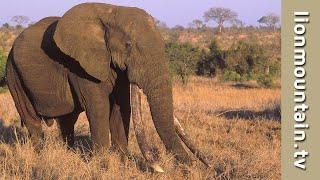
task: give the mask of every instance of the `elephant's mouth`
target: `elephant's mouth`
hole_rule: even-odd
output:
[[[139,147],[144,157],[153,169],[154,171],[159,172],[164,172],[163,168],[158,164],[153,152],[153,148],[151,148],[149,144],[146,141],[146,135],[145,130],[143,125],[141,112],[142,112],[141,104],[141,100],[143,92],[142,91],[137,85],[133,84],[132,83],[130,87],[131,101],[131,108],[132,116],[131,116],[133,121],[135,134],[136,136]],[[174,115],[174,124],[175,130],[179,137],[195,156],[208,167],[210,167],[210,164],[206,155],[199,150],[194,144],[192,140],[186,133],[182,127],[178,119]]]

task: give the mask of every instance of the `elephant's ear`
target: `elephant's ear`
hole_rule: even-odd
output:
[[[59,49],[67,55],[73,58],[80,63],[81,67],[90,75],[102,81],[106,81],[109,73],[110,66],[111,56],[108,50],[105,39],[106,28],[99,18],[95,17],[88,17],[86,18],[76,17],[72,14],[65,14],[62,18],[58,23],[54,35],[54,40]]]

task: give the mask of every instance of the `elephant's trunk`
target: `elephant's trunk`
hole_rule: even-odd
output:
[[[132,73],[135,75],[140,74],[140,77],[131,77],[129,72],[129,79],[134,79],[133,83],[138,85],[144,92],[146,94],[154,124],[157,131],[168,152],[173,153],[179,161],[190,165],[192,161],[186,150],[184,148],[180,139],[175,130],[174,123],[173,109],[172,86],[169,74],[167,67],[160,67],[163,65],[154,65],[157,69],[150,67],[149,69],[143,68],[144,73]]]
[[[160,165],[158,164],[157,163],[153,153],[153,148],[151,148],[146,140],[146,135],[143,123],[141,99],[142,93],[141,89],[139,89],[137,85],[131,85],[131,90],[132,116],[134,128],[139,147],[143,155],[147,161],[156,172],[164,172]],[[192,140],[185,132],[176,116],[174,116],[174,126],[176,131],[178,135],[181,139],[194,155],[208,167],[210,167],[210,164],[208,160],[208,157],[197,148],[192,141]]]
[[[151,165],[155,165],[155,171],[162,172],[161,166],[157,171],[157,165],[155,160],[152,156],[152,149],[145,140],[145,133],[143,128],[141,110],[141,93],[139,87],[143,90],[147,97],[153,121],[156,129],[167,150],[175,155],[176,158],[181,162],[189,164],[192,161],[182,144],[182,140],[195,156],[207,166],[210,167],[209,163],[205,154],[202,153],[194,144],[184,131],[180,124],[173,114],[173,107],[172,86],[167,67],[155,64],[147,69],[145,63],[143,68],[133,68],[128,70],[129,79],[132,84],[131,89],[132,112],[135,131],[139,146],[142,153],[146,159]],[[137,69],[141,71],[132,71],[132,69]],[[157,68],[155,71],[153,67]]]
[[[148,92],[146,94],[148,100],[153,121],[156,129],[167,150],[175,155],[176,155],[177,159],[181,161],[186,163],[190,163],[191,159],[185,149],[183,148],[182,143],[179,137],[175,131],[174,125],[173,112],[173,108],[172,91],[171,87],[166,87],[171,83],[167,82],[167,83],[160,86],[159,87]]]

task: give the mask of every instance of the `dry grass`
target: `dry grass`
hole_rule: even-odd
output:
[[[46,136],[45,146],[42,152],[36,153],[32,148],[29,142],[24,142],[26,131],[22,128],[12,100],[9,93],[0,94],[0,137],[3,141],[0,145],[0,176],[7,179],[99,179],[209,179],[280,179],[280,123],[279,119],[280,89],[242,89],[217,83],[213,80],[193,78],[187,87],[183,87],[177,84],[174,87],[174,99],[175,113],[182,121],[182,125],[203,151],[212,155],[213,169],[204,169],[199,162],[192,167],[184,167],[176,164],[172,156],[165,153],[159,139],[151,122],[147,107],[145,102],[143,116],[148,127],[149,141],[160,149],[161,163],[167,172],[158,175],[145,170],[139,164],[127,159],[123,160],[116,154],[105,153],[92,155],[83,149],[88,146],[84,143],[90,140],[87,121],[83,113],[76,125],[77,147],[74,151],[67,150],[59,140],[57,128],[45,128]],[[133,155],[138,158],[142,157],[137,146],[133,131],[130,131],[129,148]],[[275,114],[269,117],[268,113]]]

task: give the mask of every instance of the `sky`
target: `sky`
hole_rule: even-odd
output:
[[[277,15],[281,15],[281,0],[97,0],[93,1],[87,0],[0,0],[0,24],[7,22],[14,24],[9,20],[16,15],[23,15],[29,17],[34,22],[48,16],[61,16],[69,9],[75,5],[85,2],[100,2],[117,5],[138,7],[144,9],[154,17],[165,22],[168,26],[172,27],[179,24],[180,25],[187,26],[192,20],[197,19],[203,20],[203,13],[212,7],[222,7],[229,8],[238,13],[238,17],[248,25],[258,25],[257,21],[260,17],[269,13],[276,13]],[[209,25],[215,25],[213,23]]]

